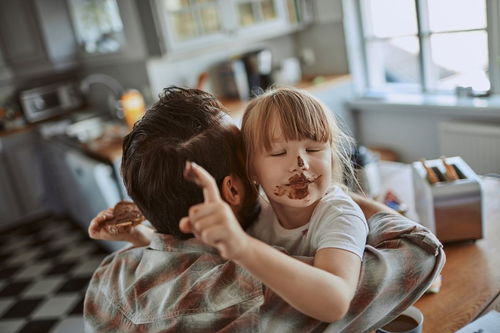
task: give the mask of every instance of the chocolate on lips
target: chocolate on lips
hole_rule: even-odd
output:
[[[301,174],[297,174],[289,178],[289,183],[284,186],[297,187],[306,186],[314,181],[309,179],[302,173]]]
[[[281,196],[287,194],[288,198],[293,199],[302,199],[306,198],[309,194],[308,187],[309,184],[314,182],[322,176],[308,178],[305,174],[301,173],[302,174],[296,174],[288,179],[288,183],[283,186],[279,185],[275,187],[274,195]]]

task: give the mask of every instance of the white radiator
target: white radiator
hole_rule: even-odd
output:
[[[449,156],[461,156],[477,174],[500,173],[500,124],[469,123],[461,122],[443,122],[439,124],[439,130],[440,150],[442,155]]]

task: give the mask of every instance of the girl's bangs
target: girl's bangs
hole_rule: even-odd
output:
[[[311,103],[306,104],[289,103],[286,99],[278,105],[274,103],[270,103],[261,111],[257,121],[258,124],[264,124],[259,131],[260,135],[254,137],[255,141],[253,143],[254,148],[262,147],[267,151],[271,150],[271,145],[274,140],[280,137],[287,141],[291,141],[308,139],[320,142],[332,142],[332,130],[331,123],[322,109],[320,105],[316,106]]]

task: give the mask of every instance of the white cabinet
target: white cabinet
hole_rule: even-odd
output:
[[[0,181],[5,188],[2,185],[1,196],[1,200],[5,201],[2,205],[2,222],[8,223],[16,220],[30,218],[46,212],[46,208],[44,204],[45,189],[41,166],[39,141],[35,132],[27,131],[2,138],[0,143],[2,147],[1,155]]]
[[[1,140],[0,142],[0,230],[11,226],[14,221],[20,219],[21,215],[21,211],[17,201],[17,195],[15,192],[14,185],[12,184],[10,175],[6,165],[6,160],[4,154],[2,153]]]
[[[45,177],[49,191],[47,201],[51,211],[68,216],[85,230],[87,229],[90,221],[100,211],[113,206],[122,199],[119,190],[119,184],[114,176],[112,166],[95,160],[85,155],[78,149],[56,139],[47,139],[44,144],[44,163]],[[111,242],[99,241],[102,245],[113,251],[121,248],[126,244],[122,242]]]
[[[119,190],[117,181],[114,176],[113,169],[110,165],[97,161],[75,150],[69,150],[65,153],[64,160],[69,172],[71,184],[67,184],[69,188],[64,192],[68,193],[70,189],[75,197],[72,201],[69,208],[69,214],[79,223],[85,228],[88,226],[89,221],[101,211],[107,208],[112,207],[122,198]]]
[[[160,55],[194,50],[221,45],[225,42],[243,42],[247,39],[252,40],[268,38],[287,33],[298,27],[299,23],[294,10],[295,1],[285,0],[138,0],[137,5],[140,14],[146,41],[150,55]]]
[[[293,23],[288,20],[288,12],[284,1],[268,0],[235,0],[234,8],[236,21],[235,28],[239,37],[252,36],[258,35],[261,36],[268,36],[274,31],[278,31],[290,27]]]
[[[226,38],[226,32],[231,28],[230,20],[224,19],[225,13],[227,9],[221,1],[214,0],[210,0],[202,2],[188,1],[164,0],[158,0],[153,4],[156,11],[157,20],[159,24],[160,31],[163,32],[165,47],[169,50],[177,50],[195,47],[197,45],[209,44]],[[229,1],[224,2],[227,5]]]
[[[34,131],[30,131],[10,136],[4,140],[7,163],[10,169],[12,180],[19,193],[21,206],[23,215],[33,215],[44,211],[43,201],[45,192],[39,152],[40,154],[39,140],[37,135]]]
[[[0,39],[2,43],[5,60],[11,65],[14,70],[22,70],[23,66],[29,65],[31,66],[45,64],[47,60],[43,47],[43,40],[35,19],[36,15],[32,1],[26,1],[6,0],[0,2]]]
[[[78,148],[56,138],[45,140],[44,147],[44,174],[49,191],[47,200],[50,210],[62,215],[68,215],[76,222],[86,229],[91,219],[97,215],[100,211],[113,206],[121,199],[121,193],[111,165],[96,160],[86,155]]]
[[[8,67],[3,58],[3,56],[1,52],[3,50],[0,50],[0,84],[1,84],[6,81],[8,81],[10,80],[12,76],[10,68]]]
[[[77,48],[67,10],[65,0],[27,0],[23,1],[13,0],[1,0],[0,5],[0,42],[4,59],[16,77],[33,75],[67,68],[76,65],[76,58]]]
[[[69,215],[86,230],[91,219],[96,216],[99,212],[115,205],[121,198],[118,182],[114,175],[112,166],[95,160],[75,150],[68,150],[64,155],[65,164],[69,176],[65,181],[65,195],[71,196],[68,211]],[[120,249],[127,244],[122,242],[114,242],[100,241],[100,243],[111,251],[115,251]]]

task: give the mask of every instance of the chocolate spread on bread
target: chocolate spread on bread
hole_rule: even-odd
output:
[[[111,230],[121,226],[135,226],[139,224],[145,220],[145,218],[139,210],[137,206],[133,202],[123,201],[119,201],[115,206],[113,212],[113,219],[108,220],[105,222],[107,227],[111,228]]]

